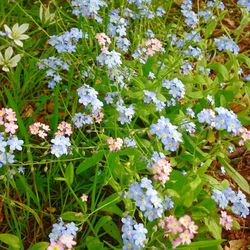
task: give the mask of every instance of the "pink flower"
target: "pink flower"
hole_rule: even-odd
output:
[[[57,243],[56,242],[52,242],[48,248],[46,249],[49,250],[63,250],[64,248],[61,242]]]
[[[97,39],[99,44],[102,48],[101,47],[102,52],[107,51],[110,44],[111,44],[111,40],[110,39],[105,33],[97,33],[96,35],[96,39]]]
[[[56,132],[56,136],[66,136],[64,135],[70,136],[72,133],[72,128],[70,124],[64,121],[62,121],[58,126],[58,131]]]
[[[96,123],[100,123],[102,120],[104,116],[104,113],[102,112],[98,112],[98,114],[93,114],[93,118],[94,118]]]
[[[84,194],[82,194],[81,199],[83,202],[86,202],[88,198],[88,195]]]
[[[194,236],[193,234],[188,231],[190,230],[185,230],[184,232],[180,234],[181,243],[184,244],[189,244],[191,243],[191,239],[195,238],[194,237]]]
[[[246,141],[250,140],[250,131],[243,127],[241,128],[239,129],[241,130],[239,130],[241,134],[241,138],[243,138],[239,141],[239,145],[242,146],[243,146]]]
[[[123,144],[123,140],[120,138],[114,139],[111,137],[107,139],[107,143],[108,143],[110,151],[117,151],[121,149]]]
[[[229,215],[227,215],[226,211],[221,211],[220,224],[221,225],[227,230],[231,230],[231,229],[233,225],[233,220],[231,216]]]
[[[16,131],[18,127],[15,123],[11,122],[10,123],[6,123],[4,124],[5,128],[5,132],[8,133],[15,134]]]
[[[30,133],[33,135],[39,135],[37,136],[43,139],[49,134],[46,133],[50,130],[49,126],[39,122],[35,122],[35,123],[29,126]]]
[[[174,234],[176,234],[182,232],[183,230],[180,223],[176,218],[172,217],[171,219],[167,221],[167,223],[166,227],[168,230],[170,232]]]
[[[172,242],[172,246],[174,249],[182,243],[181,237],[180,239],[179,237],[177,238]]]
[[[186,228],[188,228],[191,222],[191,217],[188,215],[186,215],[182,217],[179,219],[179,221],[181,224],[182,225]]]
[[[66,246],[69,250],[72,249],[73,246],[77,244],[76,243],[73,239],[74,237],[71,235],[63,235],[59,238],[59,242]]]
[[[157,180],[161,181],[161,182],[164,186],[165,184],[169,179],[169,174],[171,173],[172,169],[171,165],[170,164],[167,160],[163,159],[161,159],[153,165],[153,174],[154,174],[153,178]]]
[[[198,227],[192,220],[188,228],[191,233],[196,234],[197,234]]]

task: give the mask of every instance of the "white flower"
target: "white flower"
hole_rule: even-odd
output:
[[[9,68],[11,68],[16,67],[21,58],[21,56],[22,55],[18,54],[13,57],[12,58],[13,52],[13,51],[12,47],[9,47],[5,50],[4,57],[0,51],[0,65],[2,66],[2,70],[6,72],[9,72]]]
[[[4,27],[5,31],[10,39],[13,39],[15,43],[19,46],[23,47],[23,44],[21,40],[25,40],[29,38],[29,36],[24,34],[23,33],[28,29],[29,25],[29,24],[26,23],[21,25],[20,27],[18,23],[17,23],[10,29],[5,23]]]

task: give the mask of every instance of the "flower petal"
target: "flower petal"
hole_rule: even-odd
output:
[[[23,34],[19,36],[19,40],[24,40],[29,38],[29,36],[24,34]]]
[[[13,48],[12,47],[8,47],[5,51],[5,60],[8,61],[11,57],[13,54]]]
[[[29,24],[28,23],[24,23],[26,24],[22,24],[19,28],[18,30],[20,33],[24,33],[29,27]]]
[[[16,67],[21,58],[21,56],[22,55],[18,54],[16,55],[9,61],[10,67]]]
[[[1,52],[0,53],[0,65],[3,65],[4,63],[4,58]]]
[[[19,32],[19,26],[17,22],[12,28],[12,32]]]
[[[19,39],[15,39],[14,41],[18,46],[23,47],[23,44]]]
[[[6,33],[8,34],[12,33],[11,29],[5,24],[4,23],[4,28]]]

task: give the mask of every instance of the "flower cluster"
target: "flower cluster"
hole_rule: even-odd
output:
[[[167,152],[168,150],[172,151],[176,151],[179,146],[179,143],[182,142],[182,135],[177,130],[177,126],[173,125],[168,118],[161,116],[156,124],[153,124],[152,123],[150,132],[153,134],[157,135],[161,140],[164,145],[164,148]]]
[[[64,121],[63,121],[58,125],[58,129],[56,133],[56,136],[70,136],[72,133],[72,128],[70,124]]]
[[[85,125],[89,125],[93,124],[94,120],[93,122],[93,117],[90,115],[89,115],[82,113],[78,112],[80,113],[77,113],[73,116],[72,121],[74,125],[78,128],[80,128],[84,126]]]
[[[4,132],[7,133],[11,134],[15,134],[16,130],[17,130],[18,126],[16,123],[17,120],[15,112],[10,108],[3,108],[1,109],[0,110],[0,125],[4,126]]]
[[[154,219],[161,218],[163,213],[163,209],[165,208],[163,204],[164,204],[161,198],[159,198],[158,193],[154,188],[152,185],[152,181],[146,178],[142,178],[140,183],[136,182],[135,182],[129,186],[128,197],[134,200],[136,205],[140,210],[144,212],[144,216],[150,221],[153,221]]]
[[[43,139],[48,136],[47,132],[51,130],[50,129],[49,126],[43,123],[39,122],[37,122],[33,123],[33,124],[29,126],[29,130],[32,135],[36,135],[41,138]]]
[[[76,244],[77,243],[73,240],[76,236],[77,231],[79,230],[77,226],[76,226],[74,222],[69,223],[65,224],[60,217],[58,223],[53,224],[52,232],[49,234],[50,242],[50,246],[46,249],[48,250],[52,250],[56,249],[61,250],[66,249],[71,250]]]
[[[242,146],[246,143],[245,142],[250,140],[250,130],[245,129],[247,128],[241,127],[239,130],[239,131],[241,135],[241,140],[239,141],[239,145]]]
[[[154,152],[152,157],[147,166],[152,171],[154,176],[152,177],[156,180],[158,180],[164,185],[170,178],[169,176],[172,171],[172,168],[169,162],[165,159],[165,155],[161,153]]]
[[[96,1],[90,0],[72,0],[71,3],[71,4],[73,8],[73,14],[77,16],[81,16],[80,15],[84,17],[94,18],[96,21],[101,22],[102,22],[102,18],[98,16],[98,13],[101,8],[107,6],[106,2],[102,0],[94,0]]]
[[[54,47],[57,51],[58,53],[67,52],[69,53],[76,52],[76,47],[78,40],[82,38],[83,36],[83,31],[77,28],[71,28],[71,30],[64,33],[60,36],[56,36],[56,35],[51,36],[49,40],[49,44]]]
[[[151,91],[145,90],[144,91],[144,102],[147,104],[149,104],[153,102],[155,104],[157,112],[158,111],[162,111],[165,107],[166,106],[164,102],[159,100],[160,99],[157,99],[156,93]]]
[[[69,154],[71,144],[69,138],[64,136],[65,135],[56,135],[54,139],[51,140],[52,145],[51,148],[51,154],[55,155],[58,159],[61,155],[65,154]]]
[[[15,155],[14,157],[13,151],[17,150],[20,151],[22,150],[22,146],[24,142],[23,140],[19,140],[17,136],[15,134],[18,127],[16,123],[17,120],[15,112],[10,108],[4,108],[0,109],[0,129],[3,125],[3,130],[5,131],[0,133],[0,168],[4,165],[10,164],[14,163],[15,159],[14,161]]]
[[[116,109],[119,113],[118,121],[122,124],[122,125],[126,123],[130,123],[133,117],[135,112],[134,107],[132,104],[128,107],[127,108],[124,104],[124,101],[121,99],[116,102]]]
[[[107,141],[109,148],[110,151],[117,151],[121,149],[123,145],[123,140],[120,138],[115,139],[111,137],[110,136],[107,140]]]
[[[223,37],[213,39],[215,40],[215,44],[219,51],[223,51],[223,50],[227,51],[231,51],[233,54],[237,55],[240,49],[236,43],[231,39],[225,36],[221,36]]]
[[[192,1],[190,0],[184,0],[181,6],[181,11],[183,15],[185,18],[185,22],[187,26],[191,28],[195,28],[197,25],[199,21],[198,19],[198,15],[193,11],[192,10]]]
[[[126,146],[126,147],[130,147],[137,148],[137,145],[135,140],[131,138],[127,137],[125,139],[124,137],[124,142]]]
[[[101,47],[102,52],[105,51],[107,51],[111,42],[110,38],[104,33],[97,33],[95,37],[98,41],[98,42]]]
[[[50,58],[40,60],[40,62],[38,62],[38,68],[41,69],[46,69],[46,77],[50,79],[48,83],[48,87],[53,89],[56,85],[58,83],[62,81],[62,79],[59,73],[60,70],[64,70],[68,71],[69,67],[69,64],[61,59],[53,56],[49,57]]]
[[[227,211],[221,211],[220,224],[221,225],[227,230],[231,230],[231,229],[233,225],[233,221],[232,216],[229,215],[225,212]]]
[[[246,197],[239,189],[238,193],[237,193],[234,191],[229,187],[225,189],[220,191],[221,190],[214,189],[213,191],[212,198],[217,204],[220,208],[224,209],[230,205],[230,203],[232,203],[231,208],[232,212],[236,213],[235,214],[244,218],[249,215],[249,213],[250,203],[247,202]]]
[[[217,113],[217,116],[216,114],[213,110],[209,109],[204,109],[199,113],[197,115],[198,121],[201,123],[206,123],[219,130],[223,130],[224,129],[231,133],[235,135],[240,133],[241,125],[241,124],[236,115],[233,111],[227,110],[226,108],[222,107],[218,107],[214,109]]]
[[[165,49],[163,47],[162,42],[155,38],[152,39],[149,39],[135,51],[132,56],[134,57],[132,58],[138,59],[141,63],[145,64],[148,58],[148,57],[152,57],[156,52],[161,52],[161,53],[165,52]]]
[[[196,130],[196,126],[195,123],[189,121],[185,119],[183,119],[181,123],[181,129],[185,131],[191,135],[192,135],[194,134]]]
[[[100,111],[103,105],[103,103],[97,98],[98,92],[93,88],[86,84],[81,87],[77,89],[77,91],[79,98],[79,103],[83,104],[86,108],[90,108],[92,113],[94,114],[98,114]]]
[[[102,66],[106,65],[108,69],[113,69],[117,68],[117,67],[122,65],[121,55],[120,53],[115,51],[115,50],[110,51],[104,50],[106,51],[102,51],[102,53],[98,56],[96,58],[97,62]]]
[[[129,216],[125,217],[123,217],[121,221],[122,221],[123,224],[122,229],[122,235],[123,243],[124,245],[122,249],[124,250],[135,249],[143,249],[147,240],[146,235],[148,231],[147,230],[142,223],[137,223]]]
[[[13,135],[9,135],[9,137],[7,138],[5,138],[4,133],[0,133],[0,167],[2,167],[4,165],[11,164],[15,162],[13,151],[16,150],[20,151],[22,150],[22,146],[24,142],[23,140],[19,140],[17,136]]]
[[[165,218],[160,221],[159,226],[165,230],[166,230],[166,236],[171,235],[174,239],[172,242],[172,247],[175,248],[180,245],[183,244],[190,244],[192,239],[194,238],[195,234],[197,234],[198,226],[192,221],[190,216],[189,215],[185,215],[180,218],[178,220],[173,216],[172,215]]]
[[[180,100],[184,98],[185,94],[185,89],[184,85],[181,80],[175,78],[171,80],[163,79],[163,81],[162,86],[168,89],[170,91],[168,91],[172,98],[171,100],[167,102],[168,106],[170,106],[172,104],[176,105],[175,104],[175,100],[179,101]]]

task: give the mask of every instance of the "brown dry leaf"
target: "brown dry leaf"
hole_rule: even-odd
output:
[[[224,20],[223,18],[223,23],[230,29],[236,29],[237,27],[237,26],[234,20],[228,19],[230,18],[225,18]]]
[[[0,222],[2,222],[4,218],[4,214],[2,212],[3,200],[0,200]]]
[[[241,250],[242,247],[244,243],[244,240],[242,239],[238,240],[233,240],[229,241],[229,247],[227,246],[226,245],[224,249],[227,250]]]
[[[23,112],[21,116],[22,119],[27,117],[31,117],[32,116],[34,112],[34,108],[28,103],[27,103],[23,106],[22,111],[23,109],[22,113]]]

